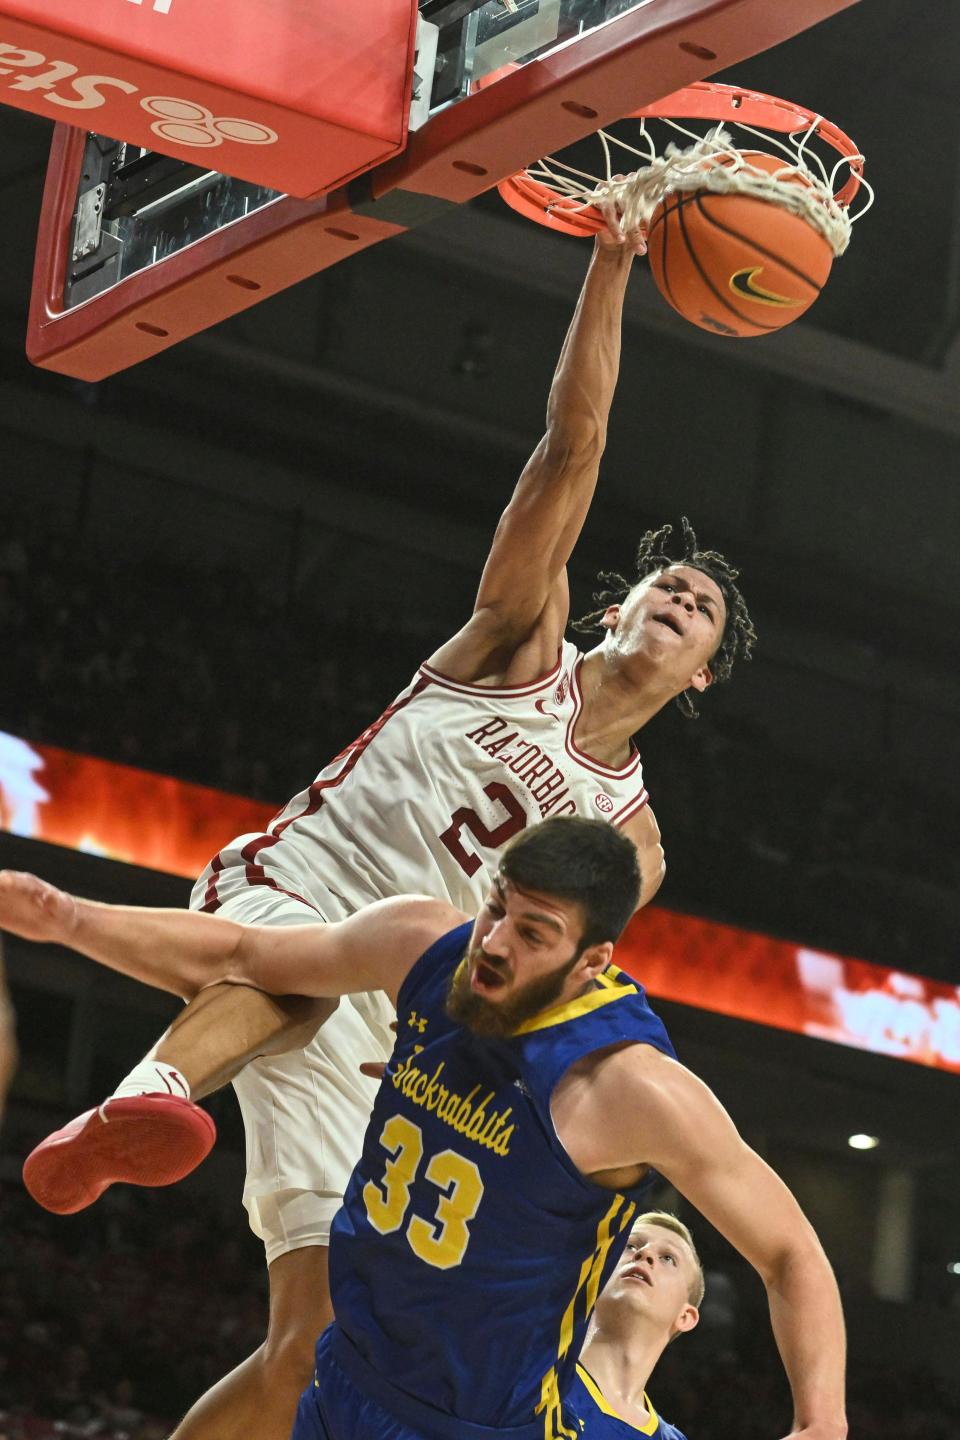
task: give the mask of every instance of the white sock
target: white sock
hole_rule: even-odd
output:
[[[180,1071],[167,1064],[149,1058],[138,1063],[116,1088],[111,1098],[115,1098],[157,1093],[190,1099],[191,1093],[189,1083]]]

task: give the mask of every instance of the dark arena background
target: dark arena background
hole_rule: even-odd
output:
[[[828,969],[850,1002],[843,1022],[791,1026],[728,986],[724,1004],[655,997],[683,1060],[710,1082],[749,1140],[791,1184],[821,1236],[841,1282],[850,1333],[850,1434],[865,1440],[955,1440],[960,1432],[960,980],[957,813],[960,796],[960,211],[959,14],[934,0],[868,0],[719,77],[818,107],[858,139],[878,198],[812,312],[788,330],[761,340],[721,341],[689,326],[665,306],[639,260],[627,295],[622,366],[597,497],[571,568],[574,616],[589,609],[597,569],[629,570],[640,533],[683,514],[738,563],[760,637],[754,661],[706,698],[694,723],[669,706],[642,735],[642,760],[669,867],[651,924],[682,961],[709,969],[711,936],[725,936],[725,965],[776,952],[806,976]],[[542,428],[547,390],[590,248],[523,222],[491,194],[331,270],[117,377],[93,385],[30,368],[22,345],[50,124],[17,110],[0,111],[0,867],[27,869],[88,897],[168,906],[187,903],[188,873],[163,860],[164,807],[179,794],[193,828],[213,838],[198,864],[238,830],[210,791],[148,785],[132,830],[161,836],[159,860],[83,821],[104,786],[127,823],[123,785],[99,760],[249,799],[267,816],[380,713],[432,649],[467,618],[493,526]],[[4,950],[20,1050],[0,1151],[0,1427],[3,1440],[163,1440],[190,1402],[263,1339],[264,1263],[240,1207],[244,1140],[232,1092],[208,1102],[221,1136],[208,1162],[173,1193],[114,1188],[93,1209],[63,1220],[38,1210],[20,1186],[22,1158],[43,1135],[107,1094],[177,1009],[173,1002],[67,953],[8,939]],[[666,1355],[650,1388],[656,1406],[693,1440],[773,1440],[790,1429],[789,1398],[755,1275],[682,1201],[662,1195],[694,1228],[709,1272],[702,1325]],[[80,766],[64,838],[14,822],[19,744],[36,756],[33,783]],[[637,974],[643,979],[644,916],[630,933]]]

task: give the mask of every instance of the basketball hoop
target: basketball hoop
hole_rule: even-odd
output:
[[[705,191],[746,195],[776,203],[806,220],[823,236],[836,256],[848,247],[852,226],[873,204],[873,191],[863,176],[864,157],[844,132],[818,114],[778,98],[718,83],[699,81],[623,118],[640,122],[632,143],[601,129],[595,134],[601,148],[598,176],[548,156],[498,184],[503,199],[520,214],[550,229],[577,236],[591,236],[615,222],[623,232],[638,232],[645,239],[652,215],[668,195]],[[660,155],[646,123],[656,118],[688,142],[683,149],[672,140]],[[618,151],[634,156],[634,168],[627,174],[614,173],[614,157]],[[748,154],[734,145],[729,131],[743,132],[752,138]],[[712,127],[699,134],[680,120],[712,121]],[[858,195],[865,201],[854,214],[850,206]],[[758,138],[767,148],[756,162]],[[783,163],[770,166],[768,153]]]

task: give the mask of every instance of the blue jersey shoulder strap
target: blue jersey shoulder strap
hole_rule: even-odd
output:
[[[521,1053],[525,1081],[541,1105],[548,1105],[550,1096],[560,1078],[579,1059],[598,1050],[624,1043],[646,1043],[675,1058],[675,1052],[662,1022],[651,1009],[642,986],[612,964],[599,976],[594,988],[573,1000],[540,1012],[518,1028],[511,1042]]]

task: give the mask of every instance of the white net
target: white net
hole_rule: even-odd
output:
[[[859,195],[865,200],[854,215],[834,198],[853,161],[862,161],[863,156],[839,157],[830,170],[811,143],[819,123],[817,116],[806,130],[783,139],[741,123],[735,128],[763,140],[767,156],[774,150],[784,163],[773,170],[751,162],[750,156],[735,146],[729,132],[720,124],[701,137],[673,120],[660,121],[693,142],[684,148],[671,141],[659,156],[645,120],[640,120],[638,139],[643,149],[605,131],[596,132],[604,155],[606,177],[594,176],[549,156],[529,168],[526,175],[558,192],[564,215],[594,206],[626,233],[646,228],[657,205],[669,194],[703,190],[748,195],[777,204],[807,220],[824,238],[837,256],[843,254],[849,243],[852,226],[873,203],[873,190],[861,176]],[[626,175],[614,173],[613,156],[622,150],[647,162]]]

